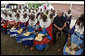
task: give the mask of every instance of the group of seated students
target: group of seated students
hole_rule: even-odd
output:
[[[14,37],[16,39],[17,43],[24,43],[22,44],[26,47],[29,46],[30,48],[30,50],[32,50],[36,48],[38,50],[43,50],[51,44],[52,45],[56,43],[56,34],[57,32],[61,32],[65,33],[66,36],[65,45],[63,49],[63,54],[66,55],[81,55],[83,53],[84,47],[84,14],[81,15],[76,22],[72,29],[70,29],[70,25],[72,16],[71,14],[71,10],[68,11],[68,13],[65,13],[60,10],[57,11],[57,14],[54,9],[49,10],[47,8],[47,10],[45,9],[42,13],[42,8],[38,9],[40,8],[35,8],[37,9],[22,9],[24,10],[18,9],[12,9],[8,11],[9,10],[2,10],[1,13],[1,30],[4,34],[8,34],[11,36],[9,37]]]

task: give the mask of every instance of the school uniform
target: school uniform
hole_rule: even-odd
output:
[[[72,18],[72,14],[71,13],[69,14],[66,13],[66,18],[67,20],[66,21],[68,29],[70,29],[71,20]]]
[[[72,45],[73,48],[77,47],[82,44],[84,44],[84,32],[83,34],[84,30],[84,26],[80,27],[76,24],[77,25],[72,26],[74,27],[69,31],[69,34],[71,34],[70,41],[71,45],[70,48]],[[74,51],[68,50],[71,52],[66,51],[67,49],[67,41],[66,44],[64,46],[63,51],[63,55],[81,55],[84,51],[84,47],[79,49],[80,50]],[[73,47],[72,44],[75,44]],[[69,47],[68,46],[68,48],[69,48]]]
[[[43,22],[41,18],[39,25],[40,24],[41,31],[40,29],[39,34],[49,34],[47,35],[40,41],[36,40],[35,38],[34,43],[34,44],[36,48],[36,49],[41,50],[42,50],[46,47],[47,47],[50,42],[50,40],[52,45],[52,41],[51,41],[53,36],[52,35],[52,27],[50,19],[47,19],[47,22]],[[42,28],[43,28],[43,29],[42,30]]]
[[[36,35],[34,34],[27,36],[23,35],[24,33],[22,35],[18,36],[16,40],[17,40],[18,43],[23,43],[23,45],[32,46],[33,44],[34,39]],[[36,26],[35,26],[37,22],[37,19],[34,19],[33,22],[30,18],[29,21],[29,23],[27,32],[32,32],[30,33],[34,32],[34,31],[36,28]]]
[[[16,36],[16,33],[19,28],[19,27],[15,28],[11,28],[10,31],[10,37],[12,37]],[[15,17],[15,20],[16,26],[20,25],[20,19],[19,21],[20,18]]]
[[[16,26],[18,26],[18,23],[22,29],[24,29],[26,28],[26,23],[28,20],[27,16],[24,20],[22,15],[21,17],[20,15],[20,17]],[[19,30],[19,27],[18,27],[15,29],[10,30],[11,33],[10,34],[11,37],[15,36],[19,36],[20,35],[17,31]],[[23,30],[22,34],[24,32],[27,30],[23,31],[25,30]],[[19,21],[20,21],[20,22],[19,23]]]
[[[8,21],[8,17],[7,17],[3,14],[1,14],[1,18],[3,19],[3,23],[1,23],[3,33],[7,34],[7,29],[8,23],[7,25]]]

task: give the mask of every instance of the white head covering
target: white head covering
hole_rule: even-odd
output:
[[[50,10],[53,9],[54,11],[54,7],[50,4],[48,8],[46,8]]]
[[[40,25],[42,28],[46,28],[50,26],[51,22],[50,17],[49,19],[48,17],[46,22],[43,22],[42,18],[40,21]]]
[[[30,18],[29,21],[29,25],[33,26],[36,25],[37,21],[38,23],[37,19],[31,20]]]
[[[1,16],[4,20],[8,20],[8,15],[6,18],[5,14],[1,13]]]
[[[20,22],[20,16],[19,18],[15,17],[15,22],[17,22],[15,23]]]
[[[40,21],[40,14],[38,17],[38,21]]]
[[[4,18],[4,15],[1,10],[1,17]]]
[[[84,30],[84,26],[80,27],[80,26],[76,24],[75,27],[75,31],[81,33],[79,34],[83,34]]]
[[[29,17],[27,16],[24,20],[22,15],[21,17],[20,15],[20,21],[24,23],[27,22]],[[23,14],[25,14],[24,12]]]
[[[12,16],[11,18],[8,14],[8,21],[12,21],[15,20],[15,17],[12,13],[12,12],[9,13],[13,15]]]
[[[15,4],[14,7],[15,10],[17,8]]]

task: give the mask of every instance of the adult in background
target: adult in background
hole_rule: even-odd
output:
[[[68,13],[66,13],[66,17],[67,21],[66,22],[68,29],[70,29],[71,18],[72,18],[71,10],[68,10]]]
[[[59,10],[57,11],[57,15],[54,19],[53,24],[53,43],[57,42],[56,41],[56,34],[59,30],[60,31],[66,34],[67,37],[68,30],[66,28],[66,19],[63,15],[61,10]]]

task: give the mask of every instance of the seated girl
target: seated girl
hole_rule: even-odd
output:
[[[1,15],[1,17],[3,20],[3,24],[1,24],[1,25],[3,29],[2,30],[4,34],[7,34],[7,29],[8,23],[7,25],[8,19],[8,13],[5,11],[3,11]]]
[[[42,50],[47,47],[50,42],[51,42],[52,36],[52,27],[50,19],[46,17],[48,16],[44,15],[43,15],[41,20],[39,22],[40,26],[39,30],[40,28],[41,30],[40,29],[36,36],[34,41],[34,45],[29,49],[33,50],[35,46],[37,48],[35,49]]]
[[[84,14],[82,14],[78,19],[73,27],[69,32],[68,36],[68,40],[65,45],[63,49],[63,54],[66,55],[82,55],[82,54],[84,50]]]
[[[23,43],[25,47],[30,46],[34,43],[33,42],[35,34],[33,34],[33,33],[36,28],[36,26],[35,26],[37,22],[37,19],[35,19],[35,15],[33,14],[31,14],[29,21],[29,23],[27,31],[21,35],[16,38],[17,42],[19,43],[23,42]]]
[[[15,18],[18,19],[17,25],[16,26],[20,26],[19,28],[20,28],[18,31],[18,28],[17,29],[15,29],[15,33],[14,32],[12,32],[12,35],[17,36],[18,37],[21,33],[24,33],[26,31],[26,24],[28,20],[28,17],[26,13],[23,14],[23,16],[20,17],[20,14],[18,13],[16,14],[17,17]],[[21,33],[19,33],[19,30],[21,29]],[[19,21],[21,21],[19,22]],[[18,24],[20,24],[18,25]],[[21,23],[20,23],[21,22]]]
[[[8,16],[8,24],[9,22],[10,26],[13,26],[15,23],[15,18],[13,14],[12,13],[11,11]]]
[[[11,27],[10,32],[10,37],[12,37],[16,36],[16,33],[19,28],[20,24],[20,19],[19,21],[20,15],[21,14],[17,13],[15,15],[15,23],[13,27]]]

